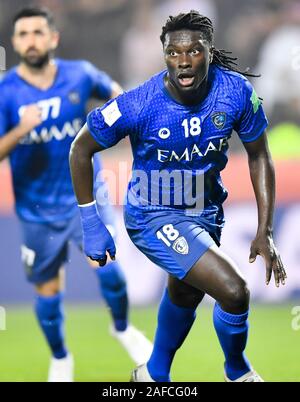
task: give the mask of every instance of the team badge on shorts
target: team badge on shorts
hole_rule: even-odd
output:
[[[217,112],[212,115],[212,120],[216,128],[221,130],[222,129],[223,129],[226,123],[226,113],[224,112]]]
[[[180,237],[174,242],[173,246],[172,246],[175,251],[179,254],[183,255],[187,255],[189,252],[189,246],[186,239],[184,237]]]

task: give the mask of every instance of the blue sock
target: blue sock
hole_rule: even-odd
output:
[[[36,297],[35,310],[37,318],[51,350],[53,355],[57,359],[61,359],[67,356],[68,353],[64,341],[64,318],[62,306],[62,296],[59,292],[58,294],[52,297],[45,297],[38,295]]]
[[[158,325],[155,338],[153,352],[147,366],[152,379],[158,382],[170,382],[170,373],[171,365],[177,350],[181,347],[193,324],[196,317],[195,309],[178,307],[171,301],[167,289],[161,302],[158,314]]]
[[[251,366],[244,353],[247,344],[249,324],[248,323],[248,319],[249,311],[241,315],[235,315],[224,312],[221,308],[219,304],[216,303],[214,311],[214,323],[217,334],[225,356],[225,369],[227,377],[231,380],[234,381],[247,373],[251,370]]]
[[[102,268],[97,269],[96,271],[99,281],[100,289],[103,296],[106,302],[110,309],[116,331],[125,331],[128,325],[128,297],[127,292],[126,281],[123,273],[118,263],[117,262],[113,262]]]

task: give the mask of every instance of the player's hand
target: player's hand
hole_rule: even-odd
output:
[[[29,132],[42,123],[42,112],[40,108],[35,104],[33,104],[25,107],[22,114],[19,126],[22,128],[22,132],[24,132],[24,136],[28,134]]]
[[[110,233],[99,217],[97,212],[96,205],[88,207],[80,208],[81,212],[82,225],[83,231],[83,250],[87,257],[94,261],[98,262],[99,266],[105,266],[107,262],[108,255],[110,256],[111,260],[115,261],[116,251],[116,247],[113,239]]]
[[[83,236],[83,248],[85,253],[87,257],[94,261],[98,262],[99,266],[105,266],[107,262],[108,254],[113,262],[115,259],[116,251],[116,247],[113,239],[111,235],[103,223],[100,220],[99,225],[97,225],[89,228],[84,231]]]
[[[287,278],[287,275],[285,270],[280,256],[275,246],[272,235],[257,235],[251,246],[249,261],[251,263],[255,262],[257,255],[259,255],[264,258],[266,265],[266,283],[268,286],[274,273],[275,284],[279,288],[280,284],[284,285]]]

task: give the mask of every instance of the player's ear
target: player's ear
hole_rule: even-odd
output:
[[[15,39],[13,34],[11,37],[11,43],[14,50],[15,51],[16,50],[15,43]]]
[[[51,46],[51,50],[56,50],[59,44],[60,39],[60,35],[58,31],[54,30],[52,32]]]
[[[16,38],[15,33],[14,31],[11,37],[11,40],[12,46],[14,50],[15,52],[16,50]]]

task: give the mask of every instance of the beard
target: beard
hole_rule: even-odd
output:
[[[21,57],[21,61],[29,67],[32,68],[37,69],[41,69],[46,65],[48,64],[51,57],[51,53],[49,52],[46,53],[42,55],[35,54],[37,55],[25,55]]]

